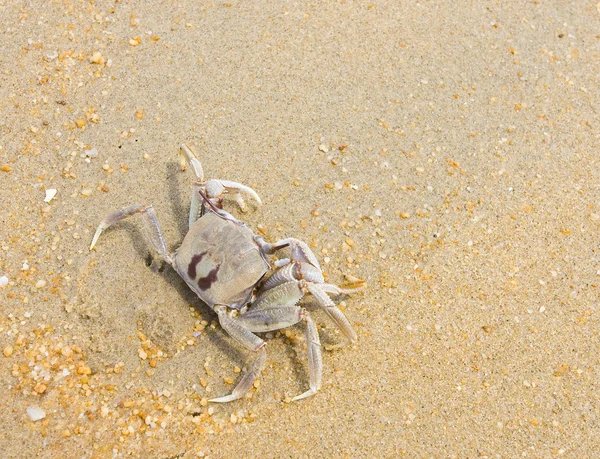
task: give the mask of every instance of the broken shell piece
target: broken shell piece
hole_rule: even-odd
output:
[[[85,155],[90,158],[96,158],[98,155],[98,151],[95,147],[88,150],[85,150]]]
[[[349,274],[344,274],[345,281],[343,285],[341,285],[342,288],[347,289],[358,289],[366,286],[366,280],[362,279],[359,278]]]
[[[31,406],[26,409],[29,419],[34,422],[45,418],[47,416],[46,415],[45,411],[40,408],[36,406]]]
[[[44,201],[47,203],[49,203],[56,195],[57,194],[57,190],[55,189],[47,189],[45,192],[45,197]]]
[[[0,287],[4,287],[8,285],[8,278],[7,276],[3,276],[1,277],[0,278]]]

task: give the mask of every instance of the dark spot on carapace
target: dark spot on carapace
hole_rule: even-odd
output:
[[[217,274],[219,270],[221,265],[219,263],[215,268],[210,271],[206,276],[198,279],[197,283],[200,289],[204,291],[209,290],[213,282],[217,281]]]
[[[188,275],[191,279],[195,279],[196,275],[196,267],[197,265],[207,253],[207,251],[194,255],[191,260],[188,266]]]

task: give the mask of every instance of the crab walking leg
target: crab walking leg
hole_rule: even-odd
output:
[[[304,294],[298,282],[295,281],[280,285],[264,293],[250,309],[235,320],[247,330],[254,332],[265,332],[282,329],[293,325],[304,319],[306,323],[306,336],[309,367],[309,390],[293,399],[298,400],[315,394],[321,386],[322,374],[322,361],[319,336],[316,326],[307,311],[295,305]]]
[[[322,283],[324,284],[319,284],[320,289],[327,293],[330,293],[334,295],[349,294],[357,292],[365,289],[366,288],[365,284],[358,287],[352,288],[342,288],[332,284]]]
[[[323,276],[321,270],[308,263],[304,263],[296,261],[292,262],[288,262],[278,269],[268,278],[264,282],[262,286],[263,289],[269,289],[286,282],[303,279],[309,282],[316,283],[320,285],[325,285]]]
[[[264,281],[261,288],[267,291],[280,285],[292,281],[297,280],[296,275],[296,271],[294,263],[289,263],[278,269],[269,277]]]
[[[203,186],[195,181],[192,185],[192,189],[190,203],[190,209],[188,221],[189,228],[202,216],[202,212],[203,208],[202,201],[199,190],[202,190]]]
[[[99,237],[104,230],[124,219],[139,213],[144,217],[144,232],[153,249],[160,259],[172,264],[172,256],[168,254],[166,244],[159,225],[155,211],[151,205],[133,205],[116,211],[112,212],[101,222],[96,231],[89,249],[92,250],[96,244]]]
[[[248,312],[253,311],[273,308],[274,307],[290,307],[296,305],[303,296],[306,289],[305,283],[294,280],[264,291],[259,296],[253,304],[251,308]]]
[[[317,328],[314,322],[306,310],[303,313],[303,317],[306,322],[306,337],[309,368],[309,385],[310,389],[300,395],[293,398],[292,401],[296,401],[313,395],[320,389],[322,378],[323,364],[322,366],[321,346]]]
[[[218,315],[221,326],[230,336],[243,346],[252,351],[259,351],[260,353],[253,363],[251,368],[242,378],[230,395],[208,400],[211,402],[224,403],[236,400],[244,396],[251,388],[256,378],[262,370],[266,362],[266,355],[265,342],[228,315],[226,307],[217,307],[216,311]]]
[[[258,206],[262,205],[262,201],[256,192],[251,188],[233,181],[212,179],[207,182],[206,189],[209,199],[215,200],[220,204],[222,200],[222,196],[225,194],[231,194],[242,211],[246,211],[246,205],[242,195],[245,194],[253,198],[256,202]]]
[[[219,403],[227,403],[242,398],[252,387],[256,378],[260,373],[264,367],[266,362],[266,351],[264,347],[259,350],[260,353],[253,363],[251,369],[246,373],[230,395],[207,400],[210,402]]]
[[[356,333],[345,316],[336,306],[324,291],[318,285],[308,283],[308,289],[310,292],[316,299],[321,308],[324,310],[340,331],[347,337],[350,342],[354,342],[357,338]]]
[[[302,317],[301,308],[298,306],[278,306],[265,309],[255,310],[251,309],[237,318],[236,321],[246,329],[252,332],[266,332],[278,330],[289,327],[301,321]]]
[[[186,170],[186,163],[189,165],[193,174],[194,178],[192,185],[190,210],[188,223],[190,228],[201,216],[203,207],[199,190],[203,191],[206,185],[204,179],[204,175],[202,165],[195,155],[187,145],[182,144],[180,150],[180,165],[182,170]]]

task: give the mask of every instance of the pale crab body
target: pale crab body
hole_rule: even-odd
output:
[[[358,289],[342,289],[334,285],[325,283],[318,260],[305,243],[291,237],[272,244],[267,243],[243,223],[222,209],[223,195],[231,194],[241,208],[245,209],[242,193],[251,196],[260,205],[260,198],[251,188],[226,180],[205,180],[200,162],[187,146],[181,145],[182,169],[189,164],[194,175],[189,221],[189,230],[178,250],[169,254],[152,205],[134,205],[110,213],[99,225],[90,246],[91,251],[103,230],[132,215],[141,214],[144,218],[146,235],[156,258],[171,265],[198,297],[217,313],[220,325],[238,343],[259,355],[230,395],[209,400],[213,402],[228,402],[243,397],[250,389],[266,362],[265,341],[254,333],[279,330],[304,321],[309,365],[309,390],[292,399],[298,400],[315,394],[320,387],[322,376],[322,361],[319,337],[316,325],[307,310],[297,304],[307,294],[312,295],[320,307],[352,343],[357,337],[347,319],[328,296],[351,292]],[[266,256],[285,248],[290,248],[290,257],[276,260],[271,267]],[[266,280],[262,279],[271,268],[273,272]]]
[[[251,299],[256,286],[270,268],[265,256],[258,243],[254,239],[254,234],[246,225],[218,216],[212,211],[206,213],[194,223],[185,237],[173,260],[173,267],[189,286],[211,309],[216,305],[225,305],[234,309],[242,309]]]

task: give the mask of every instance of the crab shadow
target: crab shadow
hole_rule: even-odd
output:
[[[217,316],[208,305],[207,305],[191,290],[185,282],[173,268],[166,264],[160,267],[156,266],[152,261],[152,257],[148,243],[147,243],[143,233],[135,222],[122,222],[119,230],[127,233],[136,252],[140,261],[145,263],[147,269],[153,271],[158,275],[162,276],[169,285],[176,290],[185,304],[190,305],[197,311],[200,316],[199,320],[205,320],[210,324],[212,321],[217,320]],[[238,349],[234,341],[227,338],[225,332],[218,333],[222,330],[211,330],[209,325],[203,333],[220,352],[237,362],[243,362],[246,357],[243,352]],[[181,313],[184,314],[184,309],[182,308]],[[113,230],[110,227],[107,232]]]
[[[179,163],[174,161],[167,162],[166,169],[168,188],[168,192],[170,203],[173,213],[177,218],[177,226],[181,241],[184,238],[188,231],[188,227],[189,205],[183,204],[190,201],[189,187],[184,191],[180,183],[181,181],[180,177],[185,172],[181,171]],[[188,178],[189,173],[185,173],[187,179]],[[191,184],[191,178],[188,182],[188,185]],[[187,202],[184,197],[187,196]]]

